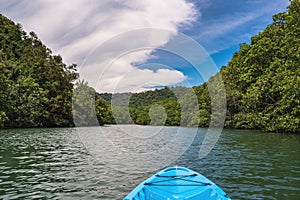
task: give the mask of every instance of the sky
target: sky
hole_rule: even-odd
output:
[[[272,23],[272,16],[277,13],[286,11],[290,0],[162,0],[37,0],[0,0],[0,13],[22,25],[26,32],[34,31],[46,46],[53,50],[53,54],[60,54],[66,64],[77,63],[81,79],[85,80],[99,92],[139,92],[167,86],[193,86],[201,84],[214,74],[231,59],[233,53],[239,50],[239,45],[244,42],[249,43],[252,36],[265,29],[268,24]]]

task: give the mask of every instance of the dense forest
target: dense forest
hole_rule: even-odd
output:
[[[72,82],[77,78],[76,69],[76,65],[72,65],[68,66],[63,63],[60,55],[52,55],[51,50],[44,45],[42,43],[34,32],[26,33],[20,24],[16,24],[2,15],[0,15],[0,107],[0,127],[8,127],[12,128],[25,127],[64,127],[73,125],[72,112],[72,92],[73,86]]]
[[[300,94],[299,92],[300,84],[300,3],[298,0],[293,0],[287,10],[287,12],[276,14],[273,18],[273,23],[257,35],[251,38],[251,44],[240,44],[240,50],[236,52],[227,66],[223,66],[219,73],[208,81],[213,81],[217,76],[221,76],[226,88],[227,108],[225,127],[231,128],[258,129],[269,131],[282,132],[300,132]],[[181,113],[181,103],[190,99],[191,92],[187,92],[187,89],[182,89],[184,95],[178,97],[174,88],[165,88],[161,90],[149,91],[137,94],[114,94],[115,101],[125,102],[126,96],[130,96],[129,107],[130,116],[126,115],[127,109],[120,104],[115,110],[114,115],[123,123],[129,123],[133,122],[139,124],[161,124],[163,121],[150,119],[151,108],[157,108],[156,113],[157,118],[165,117],[165,125],[180,125],[208,127],[211,121],[211,100],[206,82],[202,85],[191,88],[197,95],[199,108],[193,108],[194,104],[190,106],[190,112],[186,113]],[[100,94],[109,104],[111,99],[111,94]]]
[[[139,93],[105,94],[99,94],[84,81],[79,81],[75,64],[68,66],[63,63],[61,56],[52,54],[51,50],[44,46],[35,33],[27,34],[20,25],[14,23],[0,14],[0,127],[38,127],[71,126],[75,125],[86,126],[120,123],[134,123],[144,125],[161,125],[203,127],[211,125],[219,126],[212,115],[211,96],[208,89],[208,85],[214,85],[216,92],[222,87],[214,83],[217,79],[222,78],[226,91],[226,97],[227,106],[225,126],[229,128],[258,129],[277,132],[300,132],[300,38],[300,0],[292,0],[286,12],[277,14],[273,18],[273,22],[263,31],[251,38],[251,44],[240,44],[240,50],[234,54],[227,66],[223,66],[219,73],[209,79],[207,83],[192,88],[178,87],[169,87]],[[73,92],[74,82],[76,88]],[[192,99],[196,98],[196,102]],[[89,112],[92,108],[93,112]]]
[[[299,92],[300,86],[300,0],[293,0],[288,8],[287,12],[276,14],[273,18],[273,23],[269,25],[266,29],[251,39],[251,44],[241,44],[240,51],[236,53],[226,67],[222,67],[221,74],[226,85],[228,108],[228,113],[227,126],[237,128],[242,128],[261,129],[269,131],[299,131],[300,123],[300,96]]]

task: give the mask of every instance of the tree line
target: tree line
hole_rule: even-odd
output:
[[[213,109],[211,103],[216,100],[210,98],[226,98],[227,107],[225,123],[225,127],[230,128],[257,129],[278,132],[300,132],[300,96],[299,92],[300,84],[300,0],[291,0],[286,12],[280,13],[273,16],[273,22],[264,30],[251,38],[250,44],[243,43],[227,65],[222,67],[219,73],[209,79],[206,83],[192,88],[178,87],[168,87],[140,93],[104,94],[99,94],[85,82],[78,80],[75,64],[68,66],[63,63],[61,56],[52,54],[51,50],[44,46],[35,33],[26,33],[21,26],[0,15],[0,127],[39,127],[68,126],[80,125],[85,126],[121,123],[134,123],[144,125],[159,125],[205,127],[212,125],[218,126],[217,118],[218,114]],[[212,96],[208,88],[213,86],[217,94],[222,88],[217,80],[222,78],[226,91],[226,96]],[[75,90],[73,88],[76,81]]]
[[[157,108],[156,114],[157,119],[163,116],[163,112],[166,116],[165,125],[181,125],[207,127],[211,124],[212,116],[211,99],[208,88],[208,83],[213,84],[215,78],[220,76],[224,83],[226,91],[227,112],[224,126],[228,128],[255,129],[278,132],[300,132],[300,126],[300,39],[300,2],[297,0],[293,0],[288,7],[286,12],[280,13],[273,16],[273,23],[269,25],[266,29],[251,38],[251,44],[244,43],[240,45],[240,50],[234,54],[227,66],[223,66],[218,74],[202,85],[191,88],[192,92],[186,92],[178,99],[174,94],[174,89],[165,88],[161,90],[150,91],[137,94],[114,94],[115,98],[122,102],[125,96],[131,96],[129,103],[129,107],[130,116],[135,124],[162,124],[159,120],[150,119],[151,115],[151,108]],[[127,109],[120,104],[115,113],[121,123],[132,123],[128,118]],[[187,113],[181,113],[182,109],[180,105],[184,102],[188,105],[191,93],[196,93],[198,100],[198,105],[190,105]],[[110,98],[111,94],[100,94],[110,105]],[[218,90],[219,86],[215,85],[213,89]]]

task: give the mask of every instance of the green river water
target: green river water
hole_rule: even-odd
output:
[[[233,199],[274,199],[295,200],[300,199],[300,135],[266,133],[258,131],[234,130],[224,130],[215,146],[205,158],[199,158],[199,152],[202,141],[207,129],[195,129],[168,127],[163,128],[147,126],[143,127],[141,132],[157,132],[157,134],[125,137],[120,128],[124,127],[127,132],[137,133],[136,126],[127,125],[115,126],[79,128],[33,129],[0,130],[0,199],[121,199],[139,183],[157,171],[165,167],[175,165],[187,167],[199,172],[216,183]],[[168,150],[160,152],[156,156],[165,159],[154,159],[150,155],[140,159],[139,156],[151,151],[154,155],[157,149],[161,149],[178,136],[173,134],[180,129],[180,140],[187,145],[187,149],[182,149],[174,156],[169,156],[176,151],[178,145],[168,146]],[[189,131],[197,131],[197,136],[191,137]],[[133,158],[127,152],[134,152]]]

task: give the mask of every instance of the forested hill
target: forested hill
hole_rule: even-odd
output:
[[[232,128],[259,129],[268,131],[283,132],[300,132],[300,19],[300,0],[292,0],[286,12],[277,14],[273,18],[273,23],[268,26],[265,30],[252,38],[250,44],[241,44],[239,51],[235,53],[228,65],[223,67],[216,77],[221,76],[226,88],[227,108],[227,114],[225,123],[225,127]],[[207,127],[210,123],[211,107],[210,105],[211,101],[206,83],[193,88],[198,97],[199,109],[187,108],[189,112],[182,115],[179,103],[183,101],[187,102],[190,97],[189,91],[178,100],[171,94],[173,91],[166,89],[146,92],[139,94],[119,94],[114,97],[121,101],[127,95],[131,95],[129,106],[130,116],[135,123],[140,124],[149,124],[160,125],[162,121],[155,122],[149,118],[149,113],[154,105],[162,106],[165,110],[166,115],[166,125],[182,125]],[[120,103],[121,107],[116,108],[114,115],[123,123],[130,123],[126,117],[125,110]],[[109,93],[100,95],[109,102],[110,98]],[[158,108],[156,117],[160,119],[163,112]],[[200,122],[195,118],[196,114],[200,116]],[[213,81],[215,77],[212,77],[209,81]]]
[[[52,55],[52,52],[38,39],[36,34],[31,31],[29,35],[22,29],[21,25],[15,23],[0,14],[0,106],[0,127],[43,127],[66,126],[72,126],[72,92],[73,84],[71,83],[77,76],[75,72],[75,65],[67,66],[62,62],[62,58],[58,55]]]
[[[271,131],[282,131],[290,132],[299,131],[300,127],[300,44],[300,0],[292,0],[286,12],[277,14],[273,18],[273,23],[269,25],[266,29],[251,39],[251,44],[242,44],[239,51],[233,57],[226,67],[223,67],[220,73],[224,80],[227,92],[228,111],[227,126],[237,128],[250,128],[261,129]]]
[[[216,85],[216,91],[222,87],[213,82],[221,76],[226,88],[227,111],[225,127],[232,128],[258,129],[277,132],[300,132],[300,0],[292,0],[286,12],[275,15],[271,24],[263,31],[251,38],[251,44],[241,44],[240,49],[233,57],[227,66],[223,66],[219,73],[202,85],[187,89],[183,87],[167,88],[135,94],[117,94],[113,97],[117,106],[110,107],[111,94],[96,95],[95,100],[81,102],[81,92],[89,96],[95,93],[94,89],[89,87],[84,81],[78,85],[74,93],[79,98],[74,103],[74,120],[77,124],[85,126],[108,123],[133,123],[147,125],[197,126],[204,127],[211,125],[219,126],[211,113],[211,100],[207,85]],[[40,127],[73,126],[72,105],[72,83],[77,77],[75,65],[66,66],[59,55],[52,55],[51,50],[44,46],[34,33],[26,34],[20,27],[0,14],[0,127]],[[94,112],[81,112],[95,104],[97,119],[93,121]],[[198,105],[191,101],[196,93]]]
[[[137,93],[117,93],[113,95],[115,100],[117,105],[128,106],[128,105],[124,104],[126,100],[126,99],[130,98],[129,104],[130,107],[137,108],[141,108],[144,106],[150,105],[156,102],[164,100],[172,100],[177,99],[181,97],[189,91],[189,88],[181,86],[176,86],[178,87],[165,87],[162,89],[158,89]],[[112,97],[112,93],[101,93],[103,94],[99,94],[99,96],[108,102],[111,102]]]

